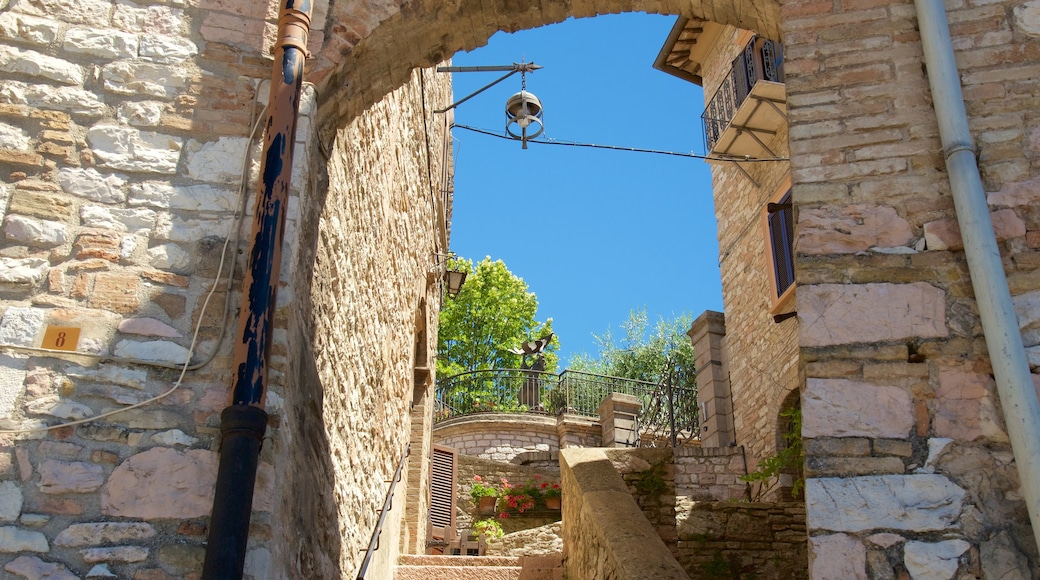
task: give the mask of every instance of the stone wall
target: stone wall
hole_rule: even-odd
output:
[[[701,579],[754,577],[796,579],[808,577],[805,511],[805,505],[801,503],[754,503],[681,501],[676,508],[678,524],[678,559],[691,578]],[[879,579],[886,576],[871,576]]]
[[[719,448],[705,448],[693,446],[686,446],[674,449],[675,477],[675,495],[697,501],[724,501],[748,498],[748,485],[738,479],[747,473],[743,450],[735,447]]]
[[[959,235],[952,235],[954,210],[922,58],[914,6],[910,1],[860,6],[838,11],[811,1],[784,3],[792,171],[798,214],[798,304],[802,366],[806,378],[802,401],[807,466],[814,471],[805,484],[814,577],[910,574],[1001,576],[1009,569],[1035,570],[1038,562],[1018,488],[1018,477],[1002,417]],[[1027,347],[1033,348],[1037,292],[1036,150],[1035,73],[1040,72],[1040,33],[1035,2],[967,2],[947,4],[956,56],[983,179],[1009,283]],[[860,502],[871,510],[852,510]]]
[[[257,164],[250,131],[265,98],[271,62],[254,50],[244,51],[226,43],[226,34],[199,25],[245,7],[229,3],[219,8],[171,2],[128,3],[86,0],[74,2],[5,2],[0,21],[0,182],[3,243],[0,247],[0,341],[5,347],[0,394],[3,427],[0,476],[4,507],[0,565],[7,575],[32,578],[43,576],[193,577],[200,569],[215,476],[215,435],[231,374],[229,329],[237,326],[238,283],[224,280],[232,263],[241,269],[244,245],[224,251],[224,239],[249,230],[233,217],[255,183]],[[267,403],[272,425],[262,455],[246,573],[252,577],[269,577],[272,572],[272,538],[281,484],[275,465],[285,413],[283,402],[286,340],[284,318],[274,336],[276,348]],[[304,96],[286,231],[291,239],[299,233],[299,198],[309,194],[308,145],[317,95],[309,88]],[[25,430],[88,418],[132,404],[143,406],[92,422],[35,432]],[[295,246],[283,252],[282,285],[290,285]],[[39,346],[69,349],[82,355],[43,353]],[[189,359],[195,367],[179,379],[177,367]],[[279,297],[283,306],[293,299],[288,286]],[[261,5],[257,21],[262,29],[267,13]]]
[[[501,488],[501,479],[505,479],[513,486],[523,485],[530,480],[553,483],[559,481],[559,473],[555,470],[523,466],[464,455],[458,455],[457,475],[456,528],[461,529],[470,525],[474,520],[476,509],[469,494],[470,489],[475,481],[474,476],[480,476],[484,482]],[[559,510],[547,510],[542,507],[518,515],[514,510],[509,510],[509,517],[500,520],[504,531],[510,533],[539,527],[560,521],[561,514]]]
[[[508,534],[499,539],[487,544],[486,554],[490,556],[546,556],[558,554],[562,554],[563,547],[562,532],[562,521]]]
[[[290,578],[354,576],[376,522],[390,481],[408,442],[419,462],[412,462],[403,480],[422,487],[425,480],[413,471],[428,470],[429,425],[419,425],[422,433],[412,436],[412,421],[429,419],[411,414],[412,402],[430,411],[428,382],[416,382],[417,367],[430,366],[427,353],[435,352],[436,319],[441,297],[435,254],[445,251],[444,202],[438,189],[445,167],[440,166],[445,138],[443,118],[432,116],[430,104],[449,100],[450,80],[431,71],[416,71],[406,85],[388,95],[363,117],[348,120],[329,147],[327,169],[316,178],[316,194],[301,208],[303,222],[316,225],[301,236],[301,255],[294,280],[297,303],[289,312],[292,351],[288,352],[292,388],[286,398],[296,428],[285,444],[286,456],[301,459],[279,465],[287,484],[280,498],[283,518],[277,530],[285,551],[278,555]],[[426,489],[413,490],[413,501],[405,502],[407,483],[401,486],[370,573],[373,577],[389,574],[400,545],[425,548]]]
[[[556,418],[536,415],[496,414],[476,414],[449,420],[437,424],[434,429],[434,440],[439,444],[456,449],[460,454],[503,462],[511,461],[520,454],[558,451],[560,447]]]
[[[681,579],[688,577],[634,498],[620,472],[633,474],[646,472],[652,465],[640,456],[651,450],[587,449],[572,448],[561,451],[561,472],[563,484],[564,560],[567,577],[593,579],[626,578],[634,580],[666,578]]]
[[[726,334],[725,343],[736,443],[745,448],[748,465],[752,466],[777,451],[777,428],[781,403],[790,392],[798,388],[798,319],[791,318],[778,323],[772,319],[775,296],[772,292],[772,270],[769,236],[764,222],[766,205],[790,180],[790,165],[782,161],[741,164],[748,177],[730,163],[712,163],[712,183],[717,221]],[[704,95],[709,100],[731,69],[731,64],[753,35],[731,26],[726,28],[704,64]],[[760,136],[774,155],[783,158],[788,155],[787,125],[783,125],[771,138]],[[794,308],[777,310],[784,313]]]
[[[0,450],[0,566],[8,577],[116,576],[130,578],[195,578],[201,567],[216,469],[215,437],[231,376],[231,328],[237,327],[240,280],[223,281],[232,263],[241,271],[248,240],[228,249],[223,271],[224,237],[249,232],[233,218],[241,204],[248,220],[255,202],[238,199],[254,192],[258,162],[250,130],[267,98],[273,11],[263,3],[83,2],[7,2],[0,18],[0,232],[0,343],[6,347],[0,375],[0,419],[6,429],[19,430],[86,418],[139,402],[144,406],[93,422],[40,432],[4,433]],[[338,132],[319,141],[312,133],[318,93],[306,87],[299,122],[267,399],[271,422],[264,442],[246,566],[247,578],[334,577],[352,575],[383,502],[389,479],[408,441],[417,341],[433,352],[440,296],[433,255],[446,249],[445,123],[426,105],[450,101],[450,78],[427,71],[405,76],[391,95],[374,95],[371,113],[362,119],[331,119]],[[425,528],[424,479],[430,427],[420,424],[416,490],[401,486],[384,534],[407,547],[423,542]],[[387,572],[399,543],[383,541],[371,574]],[[72,348],[78,355],[42,353],[39,346]],[[195,367],[178,380],[178,366],[189,356]],[[50,326],[65,333],[59,343],[45,333]],[[405,514],[407,490],[417,498]],[[196,323],[199,339],[189,354]],[[324,2],[314,16],[324,21]]]

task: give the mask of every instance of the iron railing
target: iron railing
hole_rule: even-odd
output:
[[[645,445],[677,444],[679,439],[688,440],[697,436],[699,422],[696,389],[629,379],[570,370],[556,374],[539,371],[516,369],[494,369],[462,373],[437,382],[435,406],[435,422],[480,413],[531,413],[547,415],[566,413],[598,418],[598,409],[603,399],[611,393],[634,395],[643,404],[637,420],[640,434]]]
[[[365,580],[368,568],[374,554],[380,548],[380,538],[386,516],[392,508],[392,503],[395,490],[397,483],[401,481],[405,463],[410,454],[410,443],[407,444],[398,464],[393,478],[388,483],[390,484],[379,516],[376,525],[373,530],[367,549],[360,550],[365,552],[365,556],[357,574],[356,580]]]
[[[711,151],[722,134],[730,124],[736,112],[746,99],[757,82],[761,80],[784,83],[782,44],[760,37],[755,37],[747,44],[742,52],[734,61],[730,71],[706,106],[702,115],[702,123],[704,131],[706,150]]]

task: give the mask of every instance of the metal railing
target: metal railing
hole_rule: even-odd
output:
[[[357,574],[356,580],[365,580],[366,575],[373,556],[380,546],[380,539],[382,530],[387,514],[392,508],[392,503],[395,490],[397,483],[401,481],[403,469],[406,461],[410,454],[410,442],[404,450],[393,477],[388,483],[390,484],[379,516],[376,525],[373,530],[367,549],[360,550],[365,552],[365,556]]]
[[[784,83],[783,58],[782,44],[760,37],[755,37],[747,44],[742,52],[734,61],[730,71],[707,104],[702,115],[702,123],[704,131],[706,150],[711,151],[722,134],[730,124],[736,112],[744,102],[756,83],[761,80]]]
[[[560,412],[598,418],[598,409],[603,399],[611,393],[634,395],[643,404],[637,422],[645,445],[662,445],[662,438],[670,440],[673,445],[680,439],[687,440],[698,435],[699,415],[695,389],[610,376],[569,370],[556,374],[539,371],[516,369],[493,369],[462,373],[437,382],[434,422],[481,413],[530,413],[556,416]]]

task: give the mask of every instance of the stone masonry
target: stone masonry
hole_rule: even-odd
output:
[[[306,97],[300,118],[267,408],[273,419],[265,441],[246,569],[251,578],[348,577],[355,573],[395,468],[412,433],[418,341],[433,349],[440,296],[436,254],[447,251],[451,172],[445,118],[430,111],[449,101],[449,78],[424,69],[484,43],[496,30],[518,30],[578,17],[633,10],[698,17],[784,41],[789,117],[786,137],[797,220],[797,318],[774,324],[758,291],[764,275],[750,211],[764,202],[731,168],[714,172],[737,442],[748,447],[750,463],[776,449],[776,408],[794,387],[801,392],[809,474],[806,490],[811,575],[816,578],[1012,576],[1040,563],[1025,513],[950,199],[912,3],[869,0],[524,0],[447,3],[363,0],[314,7]],[[215,432],[230,378],[230,348],[223,329],[235,326],[240,284],[223,282],[223,238],[234,232],[242,173],[251,194],[257,165],[251,130],[265,98],[276,9],[273,4],[168,0],[5,0],[0,11],[0,340],[0,416],[6,429],[20,430],[85,418],[168,392],[163,398],[99,421],[47,431],[4,434],[0,454],[0,565],[12,577],[194,578],[198,574],[212,492]],[[1040,4],[1035,0],[951,0],[946,5],[979,162],[1023,336],[1035,363],[1040,364],[1040,168]],[[424,490],[402,489],[371,575],[388,574],[398,550],[421,544]],[[408,481],[421,488],[425,438],[421,437]],[[775,165],[752,169],[759,183],[780,183]],[[82,355],[45,355],[33,349],[46,343]],[[200,366],[178,382],[177,365],[189,358]],[[225,261],[242,265],[245,243]]]

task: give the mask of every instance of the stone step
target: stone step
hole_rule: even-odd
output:
[[[470,567],[475,566],[483,567],[496,566],[519,567],[520,563],[520,557],[498,556],[489,556],[431,555],[400,555],[398,564],[402,565],[415,566],[435,566],[439,567],[450,566]]]
[[[395,580],[519,580],[522,568],[518,566],[479,566],[475,565],[459,566],[428,566],[398,565],[395,572]]]
[[[402,555],[395,572],[395,580],[563,580],[562,556],[529,557],[475,556],[418,556]]]

